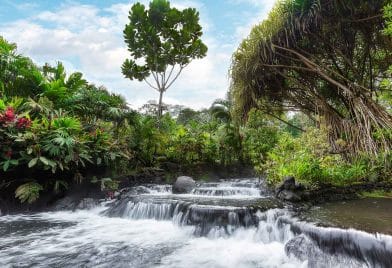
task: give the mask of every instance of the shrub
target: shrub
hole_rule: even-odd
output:
[[[269,184],[276,184],[281,181],[284,176],[293,176],[298,180],[308,185],[316,186],[322,184],[345,185],[357,182],[369,176],[372,172],[370,162],[363,157],[359,157],[351,162],[346,161],[340,154],[331,154],[327,140],[326,129],[309,128],[307,131],[297,138],[292,137],[289,133],[281,133],[277,144],[268,154],[268,158],[266,162],[262,167],[264,172],[266,172]]]

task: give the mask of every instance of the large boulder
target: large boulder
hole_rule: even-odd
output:
[[[196,183],[193,179],[193,178],[186,176],[181,176],[177,178],[175,183],[173,184],[172,191],[174,193],[189,193],[189,192],[196,187]]]
[[[296,183],[295,178],[291,176],[289,176],[284,179],[282,183],[277,186],[275,190],[276,197],[284,201],[294,202],[298,202],[302,200],[303,191],[304,189],[303,185]]]
[[[282,183],[279,184],[276,188],[276,192],[277,194],[282,191],[285,190],[295,190],[296,185],[295,178],[292,176],[288,176],[284,178]]]

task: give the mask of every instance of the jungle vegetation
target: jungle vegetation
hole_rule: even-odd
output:
[[[62,64],[38,66],[28,57],[18,54],[16,45],[0,38],[0,169],[0,191],[4,194],[13,194],[23,202],[34,202],[41,193],[65,191],[71,184],[89,181],[101,183],[103,187],[112,188],[117,185],[116,177],[137,172],[146,167],[161,167],[168,162],[183,166],[196,165],[204,163],[226,166],[236,163],[246,164],[250,157],[258,158],[266,150],[258,147],[254,144],[263,140],[259,135],[265,135],[262,131],[251,131],[239,126],[230,118],[231,103],[226,100],[216,100],[209,109],[197,111],[181,106],[173,108],[168,105],[163,105],[168,111],[159,118],[156,105],[147,103],[142,111],[131,110],[123,97],[112,93],[103,87],[88,82],[80,72],[68,74]]]
[[[291,175],[305,184],[314,187],[326,185],[347,185],[372,181],[390,181],[392,174],[392,78],[392,4],[382,0],[365,1],[279,0],[267,19],[255,27],[234,53],[230,73],[232,82],[227,98],[215,100],[208,109],[196,111],[186,107],[163,104],[161,97],[159,102],[149,102],[138,111],[130,109],[124,98],[89,82],[78,72],[68,74],[62,64],[38,66],[29,58],[18,53],[16,45],[0,37],[0,195],[12,195],[24,202],[34,202],[41,194],[65,191],[69,186],[88,181],[101,184],[102,188],[115,189],[118,185],[117,178],[149,167],[162,168],[168,163],[184,166],[194,166],[205,163],[220,166],[239,164],[252,167],[272,185]],[[124,36],[132,57],[123,64],[123,72],[128,78],[143,80],[150,76],[169,78],[166,72],[176,64],[184,67],[194,58],[202,58],[208,50],[200,40],[201,30],[198,24],[198,13],[193,9],[179,11],[170,7],[168,1],[152,1],[148,11],[140,4],[134,5],[130,13],[130,21],[125,28]],[[172,22],[182,23],[189,20],[191,38],[185,38],[175,46],[167,33],[163,39],[159,35],[170,29]],[[159,32],[152,12],[156,7],[160,18],[167,23]],[[138,65],[135,60],[141,57],[149,59],[144,65]],[[159,45],[161,53],[154,56],[152,45]],[[161,94],[169,87],[163,83],[157,86]],[[133,25],[140,18],[147,21],[145,25]],[[157,39],[146,44],[146,36]],[[181,50],[185,42],[188,49]]]
[[[391,176],[392,116],[391,112],[392,38],[391,24],[392,14],[392,3],[384,0],[365,1],[359,0],[344,1],[304,0],[282,0],[277,2],[267,19],[254,27],[249,35],[241,44],[233,56],[230,72],[232,79],[230,94],[234,106],[233,113],[241,120],[246,121],[252,109],[257,109],[270,117],[278,119],[288,113],[301,113],[312,122],[313,127],[300,130],[301,136],[293,139],[291,135],[281,135],[274,149],[269,152],[267,161],[262,165],[262,169],[267,172],[270,181],[279,181],[283,175],[293,175],[307,182],[319,182],[339,184],[352,184],[360,178],[364,181],[382,177],[389,180]]]
[[[384,84],[391,79],[392,47],[390,32],[390,2],[385,0],[364,1],[360,0],[341,1],[307,0],[284,0],[278,2],[267,19],[253,28],[248,38],[244,40],[234,54],[231,70],[232,79],[231,94],[234,100],[236,114],[244,117],[253,106],[277,117],[287,111],[301,111],[317,124],[327,126],[327,134],[329,143],[333,152],[351,158],[363,153],[368,153],[374,156],[381,154],[389,154],[392,146],[392,117],[389,111],[390,104],[385,103],[385,98],[390,99],[391,88]]]

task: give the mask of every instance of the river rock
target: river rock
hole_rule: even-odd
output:
[[[69,210],[74,210],[78,203],[78,202],[75,198],[68,196],[65,197],[60,199],[56,201],[52,207],[52,209],[56,211]]]
[[[99,202],[96,200],[92,198],[83,198],[76,207],[76,209],[91,209],[97,206]]]
[[[193,178],[186,176],[181,176],[177,178],[175,183],[173,184],[172,191],[174,193],[189,193],[190,191],[196,187],[196,183],[193,179]]]
[[[331,261],[333,256],[324,253],[312,242],[303,234],[295,237],[288,241],[285,245],[285,251],[288,256],[294,256],[298,259],[302,261],[308,260],[308,268],[326,267],[330,267]]]
[[[275,191],[276,195],[276,197],[284,201],[294,202],[298,202],[302,200],[302,195],[304,188],[303,184],[296,183],[295,178],[291,176],[289,176],[284,179],[282,183],[277,186]]]
[[[278,194],[278,198],[285,201],[295,202],[299,202],[302,199],[300,195],[293,191],[287,190],[283,190]]]
[[[276,192],[278,193],[284,190],[295,190],[296,185],[295,178],[292,176],[287,176],[289,177],[285,177],[282,183],[279,184],[276,188]]]

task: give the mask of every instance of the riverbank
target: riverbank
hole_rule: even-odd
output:
[[[268,187],[264,182],[263,189],[275,194],[276,198],[282,201],[282,205],[292,205],[297,210],[307,210],[315,206],[331,202],[354,200],[361,198],[364,193],[375,193],[378,195],[383,192],[392,192],[392,181],[386,181],[372,182],[368,181],[358,184],[343,186],[337,186],[325,184],[310,188],[296,182],[294,178],[288,177],[279,185],[275,189],[272,186]],[[164,163],[161,168],[143,168],[129,174],[113,178],[118,184],[119,190],[139,185],[150,184],[172,184],[178,176],[189,175],[199,182],[211,182],[218,181],[222,179],[239,178],[245,178],[258,177],[252,167],[241,165],[220,166],[208,164],[201,164],[189,166],[183,166],[170,163]],[[0,196],[0,215],[7,214],[35,212],[39,212],[51,210],[73,210],[77,208],[85,208],[93,205],[99,200],[107,198],[109,190],[102,190],[100,183],[92,183],[91,180],[86,180],[80,184],[74,183],[65,191],[55,193],[52,191],[42,192],[40,198],[35,202],[31,204],[25,203],[21,203],[10,194]]]
[[[374,193],[380,195],[383,193],[387,193],[392,191],[392,181],[377,181],[373,182],[367,181],[350,185],[338,186],[330,184],[321,184],[312,187],[303,185],[303,184],[296,182],[294,177],[286,177],[275,189],[275,193],[277,198],[283,201],[291,203],[296,203],[300,205],[306,204],[307,205],[317,205],[329,202],[349,200],[353,200],[361,198],[365,192],[369,194]]]

